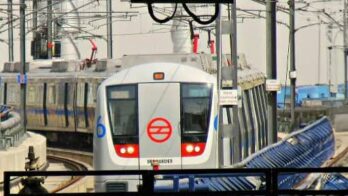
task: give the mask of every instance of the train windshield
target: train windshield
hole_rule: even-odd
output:
[[[211,85],[207,84],[182,84],[181,89],[181,108],[182,128],[183,134],[205,134],[208,130],[210,113],[211,93],[212,89]]]
[[[112,86],[107,88],[107,92],[109,112],[110,119],[111,125],[111,129],[114,136],[133,136],[137,135],[137,100],[136,96],[137,92],[137,89],[135,85],[126,85],[122,86]]]

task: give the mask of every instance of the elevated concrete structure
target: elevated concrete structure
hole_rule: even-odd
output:
[[[46,153],[46,138],[41,135],[29,132],[27,132],[27,136],[19,146],[15,147],[11,147],[6,150],[0,151],[0,183],[4,182],[3,181],[3,172],[6,171],[24,171],[25,169],[26,158],[28,155],[28,150],[29,146],[33,146],[34,148],[35,156],[39,158],[37,166],[40,167],[38,168],[44,167],[47,162]],[[0,185],[0,196],[2,190],[1,183]]]

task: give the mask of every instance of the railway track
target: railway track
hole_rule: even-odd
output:
[[[51,193],[57,193],[64,192],[69,189],[68,193],[69,192],[73,189],[74,189],[74,185],[79,186],[79,184],[83,184],[85,183],[80,181],[86,181],[87,176],[70,176],[58,177],[50,176],[45,179],[45,183],[44,185],[47,190]],[[82,162],[70,159],[65,157],[48,155],[47,158],[50,163],[50,165],[54,165],[52,167],[50,166],[47,171],[53,170],[78,171],[88,171],[90,168],[90,166]]]

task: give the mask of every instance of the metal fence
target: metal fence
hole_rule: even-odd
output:
[[[307,175],[310,173],[325,173],[325,174],[341,172],[342,173],[348,173],[348,168],[339,167],[341,168],[283,168],[261,169],[262,168],[252,169],[248,168],[244,169],[222,169],[200,170],[183,170],[143,171],[134,170],[130,171],[51,171],[15,172],[4,172],[4,195],[17,195],[10,192],[10,180],[15,177],[40,176],[111,176],[109,175],[115,176],[140,175],[140,184],[138,192],[125,192],[121,195],[154,195],[158,194],[175,195],[202,195],[202,191],[206,195],[232,195],[236,194],[241,195],[280,195],[284,194],[315,195],[332,194],[339,195],[343,195],[347,194],[347,190],[343,186],[343,189],[329,190],[302,190],[290,188],[282,188],[279,183],[279,180],[282,176],[290,174],[298,174]],[[218,178],[223,181],[226,177],[242,177],[245,176],[257,176],[262,178],[262,186],[253,189],[237,190],[222,189],[220,190],[213,190],[208,187],[204,187],[198,182],[203,178]],[[171,189],[163,189],[163,187],[157,186],[158,182],[162,180],[169,180],[168,176],[173,176],[172,177],[173,185]],[[69,195],[97,195],[103,193],[69,193]],[[189,179],[189,183],[184,188],[179,181],[184,178]],[[59,195],[66,195],[66,193],[56,194]],[[222,184],[218,183],[218,186],[225,186]],[[166,179],[162,176],[167,176]]]

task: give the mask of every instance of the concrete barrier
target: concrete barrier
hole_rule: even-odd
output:
[[[47,162],[46,153],[46,138],[38,134],[27,132],[27,136],[25,140],[20,144],[22,145],[15,147],[11,147],[4,151],[0,151],[0,183],[3,182],[3,172],[6,171],[24,171],[25,169],[26,158],[28,155],[28,150],[29,146],[33,146],[36,157],[39,157],[38,164],[39,167],[43,167],[46,163]],[[0,189],[1,191],[1,186]]]

